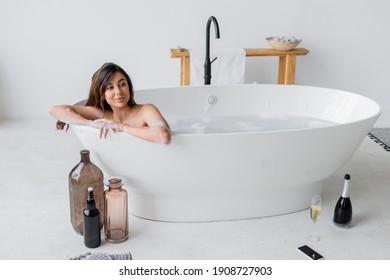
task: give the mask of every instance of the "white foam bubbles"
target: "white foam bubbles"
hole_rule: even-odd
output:
[[[189,117],[167,118],[173,134],[204,134],[227,133],[260,132],[272,131],[291,130],[310,128],[318,128],[333,125],[334,123],[329,121],[307,117],[282,115],[270,115],[248,115],[226,116]]]

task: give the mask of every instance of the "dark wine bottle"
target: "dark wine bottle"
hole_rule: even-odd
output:
[[[335,207],[334,212],[334,216],[333,220],[337,225],[341,225],[341,226],[349,224],[352,218],[352,206],[351,201],[349,195],[349,189],[350,175],[346,174],[344,178],[345,179],[343,192],[336,204]]]
[[[83,212],[83,229],[84,243],[86,247],[91,248],[95,248],[101,245],[101,233],[99,219],[99,211],[96,207],[95,201],[93,193],[93,188],[88,186],[87,192],[88,190],[87,199],[87,203],[86,207]]]

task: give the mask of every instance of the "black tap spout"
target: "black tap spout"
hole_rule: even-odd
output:
[[[213,16],[212,16],[208,19],[206,27],[206,54],[204,66],[204,84],[206,85],[210,85],[211,83],[211,63],[215,61],[217,57],[210,61],[210,30],[211,22],[215,23],[214,24],[215,34],[215,38],[219,39],[220,38],[220,34],[219,27],[217,19]]]

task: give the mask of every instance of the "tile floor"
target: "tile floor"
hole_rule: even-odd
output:
[[[385,151],[367,137],[352,158],[335,174],[326,180],[323,195],[323,213],[316,227],[322,238],[319,242],[310,242],[305,238],[313,229],[307,210],[280,216],[246,220],[205,223],[168,223],[151,221],[130,216],[130,239],[120,244],[111,244],[104,241],[98,249],[89,249],[84,246],[82,237],[74,233],[70,223],[67,176],[70,170],[79,160],[79,152],[82,146],[71,130],[66,133],[54,129],[54,122],[49,119],[23,121],[0,121],[0,248],[0,260],[34,260],[65,260],[87,252],[132,253],[134,259],[143,260],[153,259],[188,260],[218,259],[222,260],[239,259],[288,260],[307,258],[296,250],[299,245],[307,244],[329,259],[371,260],[390,259],[390,213],[387,208],[390,201],[390,152]],[[343,177],[345,173],[350,173],[352,177],[350,191],[354,214],[351,228],[337,228],[332,222],[333,208],[343,188]]]

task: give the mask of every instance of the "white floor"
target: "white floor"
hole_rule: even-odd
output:
[[[0,260],[12,259],[65,260],[87,252],[132,253],[134,259],[142,260],[153,259],[188,259],[192,260],[215,259],[227,260],[234,259],[290,260],[307,258],[296,250],[299,245],[307,244],[329,259],[360,259],[365,260],[390,259],[390,213],[387,208],[390,201],[390,153],[384,150],[367,137],[358,150],[345,166],[325,182],[323,213],[316,227],[322,238],[319,242],[310,242],[305,237],[314,230],[307,210],[281,216],[246,220],[206,223],[167,223],[150,221],[130,216],[130,239],[120,244],[113,244],[103,241],[98,249],[89,249],[84,246],[82,237],[74,233],[70,223],[69,210],[68,185],[67,177],[70,170],[80,159],[81,145],[71,130],[66,133],[54,129],[55,124],[52,119],[28,121],[4,121],[0,123]],[[350,191],[354,214],[352,226],[347,229],[335,227],[332,222],[333,208],[343,188],[343,178],[345,173],[350,173],[352,177]]]

